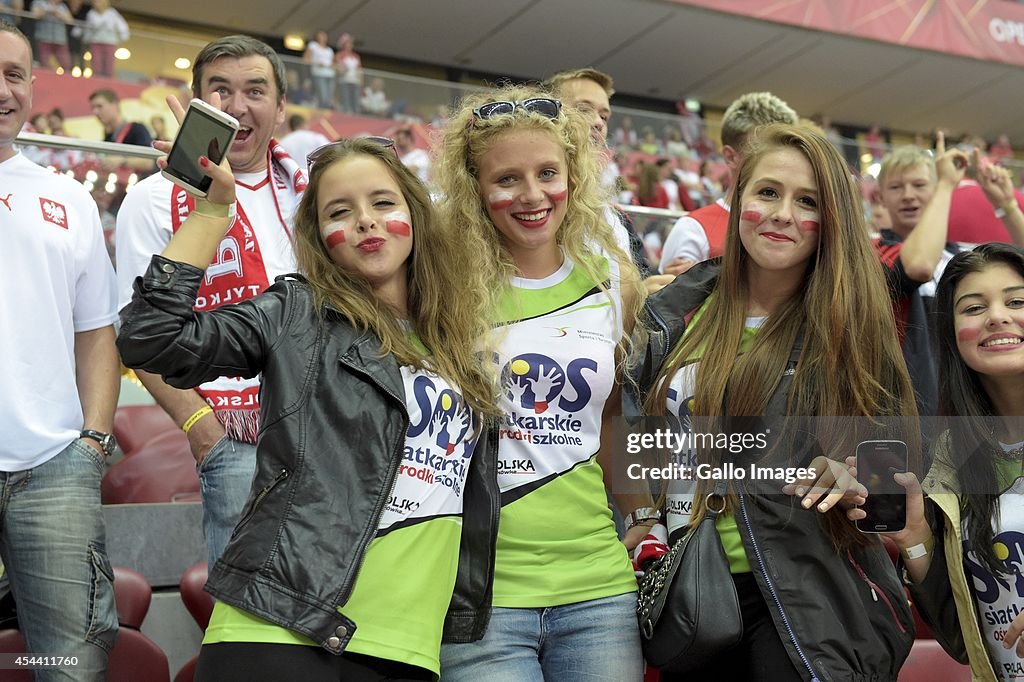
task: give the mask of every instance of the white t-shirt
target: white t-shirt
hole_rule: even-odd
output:
[[[698,221],[688,216],[683,216],[677,220],[665,241],[659,266],[659,272],[663,273],[667,264],[675,258],[684,258],[699,262],[710,259],[710,246],[705,232]],[[728,213],[729,207],[721,197],[715,202]]]
[[[315,77],[332,77],[335,75],[334,66],[334,50],[328,46],[321,46],[319,43],[311,42],[307,45],[307,49],[310,59],[311,75]]]
[[[426,150],[419,148],[415,148],[400,157],[403,164],[413,172],[424,183],[428,182],[431,163],[431,158],[429,154]]]
[[[969,548],[966,519],[963,524],[963,535],[965,539],[965,568],[972,587],[981,632],[997,679],[1001,681],[1010,681],[1024,678],[1024,661],[1016,653],[1015,648],[1007,650],[1002,645],[1003,638],[1011,622],[1024,608],[1024,514],[1024,477],[1019,477],[999,496],[999,515],[993,522],[993,545],[997,556],[1004,561],[1011,573],[992,574]]]
[[[361,59],[354,53],[341,56],[337,58],[338,65],[341,67],[339,77],[340,82],[359,84],[361,76]]]
[[[330,143],[330,139],[320,133],[306,129],[294,130],[279,141],[281,145],[288,153],[300,166],[305,166],[308,154],[318,148]]]
[[[680,210],[681,206],[679,195],[679,186],[674,180],[668,179],[660,180],[660,184],[666,192],[669,199],[669,210]]]
[[[0,310],[0,431],[0,472],[20,471],[35,467],[54,457],[78,436],[84,421],[75,375],[74,334],[106,327],[116,321],[115,277],[103,242],[102,229],[95,202],[79,183],[46,170],[18,154],[0,164],[0,230],[2,234],[3,264],[0,268],[0,285],[5,293]]]

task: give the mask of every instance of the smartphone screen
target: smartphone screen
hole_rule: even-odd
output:
[[[867,518],[856,521],[859,531],[872,533],[900,531],[906,526],[906,489],[894,480],[894,474],[906,472],[908,464],[908,451],[905,442],[893,440],[880,440],[860,442],[857,449],[857,477],[859,482],[868,489],[868,497],[862,508],[867,514]]]
[[[201,172],[198,162],[199,157],[205,155],[215,164],[220,164],[234,135],[234,129],[196,107],[188,107],[187,112],[169,155],[167,170],[173,175],[193,186],[204,191],[208,190],[212,180]]]

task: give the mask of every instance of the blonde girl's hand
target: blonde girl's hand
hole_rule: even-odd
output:
[[[225,150],[221,163],[217,166],[207,156],[201,156],[197,159],[201,172],[212,179],[212,183],[204,200],[214,205],[229,205],[235,203],[235,181],[228,160],[227,150]],[[180,126],[185,116],[186,110],[175,96],[169,95],[166,99],[169,108]],[[170,152],[174,143],[165,141],[154,141],[153,146],[166,154]],[[219,93],[212,93],[208,103],[219,110],[221,105]],[[158,166],[163,170],[167,165],[167,160],[165,156],[157,160]]]

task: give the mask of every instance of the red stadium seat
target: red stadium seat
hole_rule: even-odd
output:
[[[130,456],[139,450],[142,445],[165,432],[170,431],[178,431],[177,425],[173,421],[159,405],[131,405],[117,408],[114,418],[113,433],[126,456]]]
[[[944,682],[971,682],[972,678],[969,666],[959,664],[944,651],[936,640],[930,639],[916,639],[914,643],[910,654],[899,673],[898,682],[935,682],[940,680]]]
[[[22,654],[26,653],[27,646],[23,636],[18,629],[5,629],[0,631],[0,654]],[[0,678],[6,682],[33,682],[34,677],[31,671],[27,670],[4,670]]]
[[[148,611],[152,590],[145,578],[136,571],[122,567],[114,567],[115,580],[114,584],[115,600],[120,626],[115,644],[109,655],[107,677],[108,682],[170,682],[169,664],[165,653],[154,642],[137,630]],[[0,631],[0,654],[26,654],[26,642],[19,630],[8,629]],[[28,671],[4,670],[0,675],[2,682],[32,682],[34,676]]]
[[[112,465],[103,478],[101,485],[101,499],[104,504],[113,504],[179,501],[184,494],[199,492],[199,481],[193,458],[186,439],[179,431],[159,436],[146,444],[134,454]]]
[[[198,662],[198,656],[195,656],[184,665],[174,677],[174,682],[193,682]]]
[[[136,629],[140,629],[150,606],[152,595],[152,589],[145,577],[136,571],[125,567],[118,566],[113,568],[115,578],[114,583],[115,601],[120,625]]]
[[[170,682],[169,664],[166,654],[154,642],[137,630],[122,626],[119,631],[116,643],[109,655],[107,677],[107,682],[138,682],[142,680],[149,682]]]
[[[187,569],[180,580],[179,587],[181,597],[187,609],[201,629],[205,632],[211,616],[214,605],[214,598],[203,589],[208,577],[208,562],[200,562]],[[192,682],[198,661],[198,655],[188,661],[176,675],[174,682]]]
[[[180,580],[179,587],[181,597],[187,609],[201,629],[205,632],[214,606],[214,598],[203,589],[208,577],[208,562],[200,562],[187,569]]]

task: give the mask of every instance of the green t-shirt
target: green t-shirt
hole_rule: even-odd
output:
[[[444,618],[451,600],[457,573],[462,522],[462,498],[469,464],[476,445],[473,432],[473,416],[458,392],[437,374],[401,367],[410,425],[406,438],[404,458],[378,525],[378,533],[368,546],[351,595],[337,610],[357,625],[346,651],[414,665],[439,674],[439,653]],[[307,645],[318,645],[314,641],[227,604],[217,602],[203,644],[222,642],[256,642]]]
[[[541,608],[635,592],[636,583],[629,557],[616,532],[608,505],[601,467],[595,458],[600,446],[603,409],[615,382],[615,349],[622,335],[622,316],[617,265],[603,259],[602,268],[608,279],[608,291],[603,291],[567,257],[560,270],[541,280],[514,278],[500,307],[503,323],[494,331],[502,386],[501,405],[504,413],[499,432],[499,485],[503,497],[496,556],[493,604],[500,607]]]
[[[669,381],[667,409],[671,415],[678,416],[685,429],[689,427],[695,379],[704,347],[702,345]],[[749,573],[751,569],[734,514],[720,514],[715,523],[732,573]],[[695,482],[684,482],[675,487],[677,492],[670,488],[667,503],[667,527],[670,535],[689,524]],[[766,317],[751,317],[746,320],[740,345],[740,353],[748,352]],[[694,324],[703,314],[709,301],[705,301],[692,317],[684,333],[684,338],[693,328]],[[675,361],[682,346],[678,343],[671,360]]]

